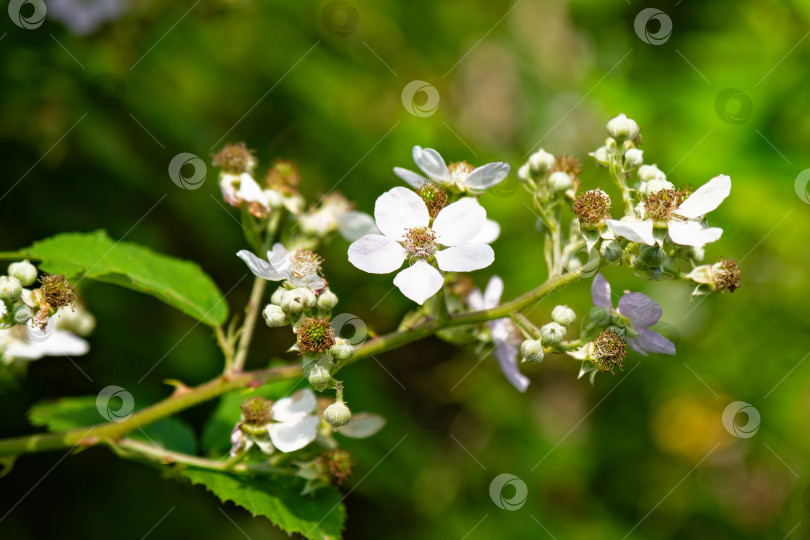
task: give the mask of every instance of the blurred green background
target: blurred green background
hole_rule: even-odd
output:
[[[810,167],[807,146],[810,135],[810,2],[732,1],[659,3],[578,1],[306,2],[201,0],[195,3],[124,2],[118,17],[89,29],[77,17],[97,0],[45,3],[68,5],[68,26],[50,14],[40,28],[24,30],[0,13],[0,145],[2,156],[0,250],[12,250],[61,231],[107,229],[111,235],[199,262],[227,292],[246,272],[234,253],[245,246],[232,211],[221,204],[213,167],[200,190],[180,190],[166,174],[171,157],[187,151],[206,160],[226,142],[246,141],[265,167],[278,156],[300,162],[303,193],[312,201],[335,185],[366,212],[380,193],[398,184],[392,166],[413,168],[409,152],[414,144],[436,148],[449,160],[509,161],[515,170],[537,147],[582,158],[584,187],[613,186],[586,156],[605,140],[603,125],[622,111],[643,127],[645,162],[656,163],[676,183],[701,184],[719,173],[731,175],[733,191],[711,220],[726,231],[721,241],[707,247],[707,262],[723,255],[740,261],[744,286],[735,293],[690,303],[687,284],[643,282],[621,267],[604,270],[615,289],[645,291],[664,306],[663,329],[678,342],[677,357],[628,357],[625,373],[577,382],[577,363],[558,357],[526,370],[533,381],[525,395],[508,385],[491,357],[479,364],[474,352],[429,339],[379,357],[343,371],[352,409],[381,412],[390,422],[371,440],[347,442],[358,463],[348,486],[346,538],[808,538],[810,527],[808,332],[810,205],[798,173]],[[269,523],[137,463],[124,462],[98,447],[60,461],[61,452],[24,457],[0,485],[2,538],[241,537],[262,538],[284,537]],[[76,360],[84,374],[64,358],[37,360],[20,388],[0,397],[3,437],[31,432],[24,412],[46,397],[95,394],[110,383],[125,386],[144,405],[168,395],[167,377],[197,384],[216,375],[222,364],[209,331],[152,298],[103,284],[91,284],[82,291],[98,322],[90,354]],[[481,287],[493,272],[503,276],[510,299],[545,279],[540,239],[513,172],[509,181],[481,199],[489,214],[503,225],[493,267],[472,274]],[[346,242],[338,238],[323,250],[326,276],[341,299],[339,310],[356,314],[378,332],[391,331],[411,304],[391,289],[391,276],[368,276],[346,263]],[[502,510],[490,499],[489,484],[501,472],[517,475],[529,487],[525,506],[515,511]],[[734,438],[722,426],[723,409],[737,400],[752,404],[762,416],[758,432],[751,438]],[[405,110],[400,92],[413,79],[429,82],[441,95],[436,113],[421,118]],[[557,294],[531,313],[536,322],[545,324],[556,301],[587,313],[590,283],[582,282]],[[290,345],[290,334],[260,327],[250,367],[258,367]],[[637,34],[633,23],[643,8],[663,9],[660,15]],[[234,313],[246,302],[247,280],[227,295]],[[214,403],[183,414],[199,430]],[[673,28],[665,40],[658,26],[668,18]],[[166,357],[141,383],[134,384],[156,361]]]

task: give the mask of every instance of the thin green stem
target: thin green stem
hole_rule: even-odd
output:
[[[617,164],[615,159],[611,159],[609,170],[611,178],[612,178],[621,191],[623,200],[625,207],[625,216],[634,216],[635,214],[632,198],[628,187],[627,187],[623,172],[617,169]]]
[[[260,310],[262,297],[266,288],[267,280],[256,276],[248,303],[245,308],[246,316],[236,353],[233,360],[231,372],[241,372],[244,366],[252,339],[259,311]]]

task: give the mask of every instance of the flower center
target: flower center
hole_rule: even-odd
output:
[[[250,172],[256,167],[256,159],[252,151],[246,148],[244,141],[236,144],[227,144],[220,152],[213,156],[213,165],[221,167],[225,172],[233,174],[240,174],[244,172]]]
[[[626,342],[622,336],[613,330],[603,330],[593,342],[595,347],[593,364],[602,372],[609,372],[613,373],[614,368],[623,369],[622,361],[626,354]]]
[[[259,397],[254,397],[242,403],[241,408],[242,412],[243,422],[252,425],[257,426],[267,424],[272,417],[271,402],[265,398]]]
[[[718,291],[723,292],[727,291],[732,292],[741,286],[741,274],[737,262],[729,259],[722,259],[713,267],[716,287]]]
[[[306,250],[296,250],[289,257],[290,270],[293,276],[299,278],[303,278],[314,274],[318,274],[321,270],[321,265],[322,260],[317,254],[312,251]]]
[[[683,192],[670,189],[663,189],[648,195],[644,202],[646,212],[649,217],[655,221],[660,222],[665,222],[670,220],[673,214],[683,201],[685,197]]]
[[[445,207],[447,203],[447,196],[446,192],[439,188],[435,184],[427,183],[417,190],[417,192],[424,202],[429,212],[430,218],[435,218],[439,211]]]
[[[436,235],[434,231],[428,227],[416,227],[414,228],[406,229],[404,234],[403,241],[405,248],[411,253],[419,258],[424,258],[432,255],[436,248]]]
[[[602,190],[596,189],[583,192],[576,199],[573,206],[573,211],[580,220],[580,224],[599,224],[610,216],[610,198]]]
[[[474,169],[474,167],[465,161],[453,162],[448,165],[448,168],[452,181],[457,184],[462,184]]]
[[[55,309],[59,307],[70,305],[76,298],[76,294],[72,285],[66,280],[65,276],[61,275],[47,274],[40,279],[43,298],[51,307]]]
[[[335,343],[335,334],[328,318],[311,317],[303,320],[297,332],[299,349],[304,353],[309,352],[322,352],[332,347]]]

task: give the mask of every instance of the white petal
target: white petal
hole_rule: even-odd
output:
[[[712,242],[716,241],[721,237],[723,230],[715,227],[709,228],[705,228],[699,223],[692,221],[681,222],[681,221],[669,221],[669,235],[673,242],[680,245],[697,246],[699,247]]]
[[[381,416],[376,414],[361,412],[352,415],[351,421],[347,425],[337,428],[337,431],[344,436],[357,439],[367,438],[375,434],[384,427],[386,420]]]
[[[456,246],[470,241],[474,237],[479,234],[484,227],[486,220],[486,211],[475,198],[465,197],[456,202],[449,205],[441,210],[434,220],[432,228],[437,235],[437,242],[446,246]]]
[[[705,214],[717,208],[725,198],[729,196],[731,187],[731,181],[729,176],[725,175],[720,175],[713,178],[690,195],[678,208],[677,214],[687,218],[696,218]]]
[[[77,356],[86,354],[89,350],[89,346],[88,342],[68,331],[62,330],[54,330],[52,334],[43,341],[32,341],[32,342],[17,340],[11,341],[2,353],[6,356],[14,358],[35,360],[47,356]]]
[[[302,448],[315,440],[320,422],[320,417],[313,415],[309,415],[292,421],[280,423],[270,423],[267,427],[268,433],[273,444],[277,448],[284,453],[298,450]]]
[[[655,240],[653,233],[653,224],[652,220],[640,221],[628,221],[606,220],[607,226],[614,234],[635,242],[640,242],[649,245],[655,245]]]
[[[423,260],[419,260],[414,264],[398,273],[395,277],[393,282],[406,297],[421,305],[440,290],[444,282],[443,277],[439,271],[427,263]]]
[[[256,202],[266,207],[270,205],[269,204],[267,197],[261,188],[249,173],[241,173],[239,180],[240,185],[236,193],[238,198],[250,202]]]
[[[451,182],[450,174],[442,157],[435,150],[428,148],[423,150],[420,146],[415,146],[412,153],[414,162],[429,178],[438,183],[443,184],[447,184]]]
[[[274,403],[272,407],[273,419],[278,422],[285,422],[301,418],[310,414],[316,409],[316,399],[315,395],[311,389],[306,388],[297,392],[291,396],[280,399]]]
[[[230,206],[237,206],[239,203],[236,192],[236,183],[239,179],[238,175],[224,173],[221,177],[219,184],[223,198]]]
[[[486,309],[484,302],[484,298],[482,293],[480,289],[476,288],[469,293],[466,300],[468,307],[473,311],[478,311]]]
[[[289,276],[280,272],[269,263],[259,258],[251,252],[247,250],[242,250],[237,253],[237,256],[245,262],[253,274],[264,279],[274,281],[279,281],[285,279]]]
[[[504,286],[503,281],[498,275],[493,275],[488,282],[484,295],[484,304],[487,309],[498,306],[503,292]]]
[[[382,234],[377,227],[373,217],[368,214],[357,211],[352,211],[341,215],[337,218],[338,224],[338,232],[343,238],[349,241],[355,241],[368,234]]]
[[[506,163],[502,162],[494,162],[482,166],[475,169],[469,174],[464,182],[465,187],[478,190],[483,190],[493,186],[501,182],[508,174],[510,170],[510,166]]]
[[[416,190],[420,188],[430,181],[418,174],[406,169],[398,167],[395,167],[393,170],[396,175]]]
[[[435,256],[440,269],[446,271],[466,272],[481,269],[491,265],[494,260],[494,251],[489,245],[468,243],[435,252]]]
[[[485,222],[484,226],[479,233],[474,236],[469,242],[474,243],[484,243],[489,244],[495,241],[499,237],[501,230],[500,225],[495,221],[488,218]]]
[[[253,443],[257,445],[263,453],[267,454],[271,454],[276,450],[268,434],[264,434],[262,435],[252,435],[247,437],[249,443],[244,450],[248,450]]]
[[[403,239],[404,231],[409,228],[424,227],[429,224],[429,215],[426,205],[418,195],[412,191],[403,187],[395,187],[380,196],[377,200],[375,206],[375,213],[376,223],[381,232],[385,235],[399,241]]]
[[[401,267],[408,252],[402,246],[390,237],[374,234],[369,234],[354,242],[349,246],[348,253],[349,262],[359,269],[369,273],[382,274],[390,273]]]

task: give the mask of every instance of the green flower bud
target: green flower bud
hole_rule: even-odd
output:
[[[31,286],[36,280],[38,273],[36,267],[26,260],[24,261],[11,263],[8,268],[9,275],[18,279],[23,287]]]
[[[639,187],[639,194],[645,198],[652,194],[656,193],[663,190],[674,190],[674,185],[664,178],[654,178],[654,179],[641,183]]]
[[[330,350],[334,359],[340,361],[345,361],[349,359],[354,355],[355,349],[347,339],[337,338],[335,343]]]
[[[521,343],[520,352],[522,358],[522,362],[539,363],[544,359],[544,351],[543,344],[538,340],[526,340]]]
[[[572,187],[573,183],[570,176],[566,173],[561,171],[556,171],[550,175],[548,182],[551,189],[555,192],[563,192]]]
[[[263,311],[262,315],[268,327],[278,327],[286,325],[288,321],[284,312],[280,306],[273,304],[268,304]]]
[[[576,321],[576,315],[574,311],[566,305],[559,305],[553,308],[551,315],[554,322],[565,327],[568,327]]]
[[[654,164],[652,165],[643,165],[639,167],[638,171],[638,175],[639,179],[643,182],[647,182],[653,180],[666,180],[666,175]]]
[[[618,242],[614,240],[610,240],[602,243],[600,247],[600,254],[604,260],[610,263],[614,263],[620,261],[623,255],[623,250]]]
[[[20,325],[25,324],[33,317],[33,313],[31,308],[24,304],[19,304],[13,311],[13,316],[15,323]]]
[[[655,268],[661,266],[666,257],[665,251],[660,247],[656,245],[652,246],[642,245],[639,250],[639,257],[642,263],[649,267]]]
[[[552,322],[541,327],[541,340],[544,345],[555,345],[560,343],[563,339],[565,337],[566,331],[565,327],[556,322]]]
[[[328,406],[324,411],[323,416],[324,420],[328,423],[335,429],[338,427],[344,426],[350,422],[352,416],[350,410],[342,400],[340,400]]]
[[[611,319],[610,315],[606,309],[600,306],[595,306],[590,309],[589,316],[590,320],[596,325],[601,327],[609,324]]]
[[[522,165],[518,170],[518,177],[521,182],[527,182],[531,179],[531,175],[530,168],[528,163]]]
[[[274,292],[271,296],[270,302],[273,304],[280,305],[283,293],[287,290],[284,286],[279,286]]]
[[[590,154],[595,160],[598,165],[606,167],[610,165],[610,156],[609,149],[605,146],[601,146],[597,150]]]
[[[18,300],[22,293],[22,286],[20,281],[18,278],[11,276],[2,276],[0,279],[0,300],[14,302]]]
[[[529,156],[529,165],[532,170],[538,173],[543,174],[551,170],[555,167],[556,161],[555,156],[541,149]]]
[[[640,130],[638,125],[634,120],[627,118],[625,114],[623,113],[608,122],[606,129],[609,135],[618,141],[631,140],[635,139],[639,134]]]
[[[336,295],[327,287],[326,290],[319,295],[317,299],[317,305],[319,309],[326,311],[330,311],[338,304],[338,299]]]
[[[317,389],[323,389],[331,380],[331,372],[324,362],[317,361],[312,364],[307,374],[307,379],[312,386]]]
[[[643,164],[643,151],[639,149],[635,148],[631,148],[626,150],[624,154],[624,166],[626,170],[635,169]]]
[[[308,287],[300,287],[295,289],[286,291],[282,293],[280,306],[285,313],[292,314],[296,314],[314,306],[316,302],[316,297]]]

